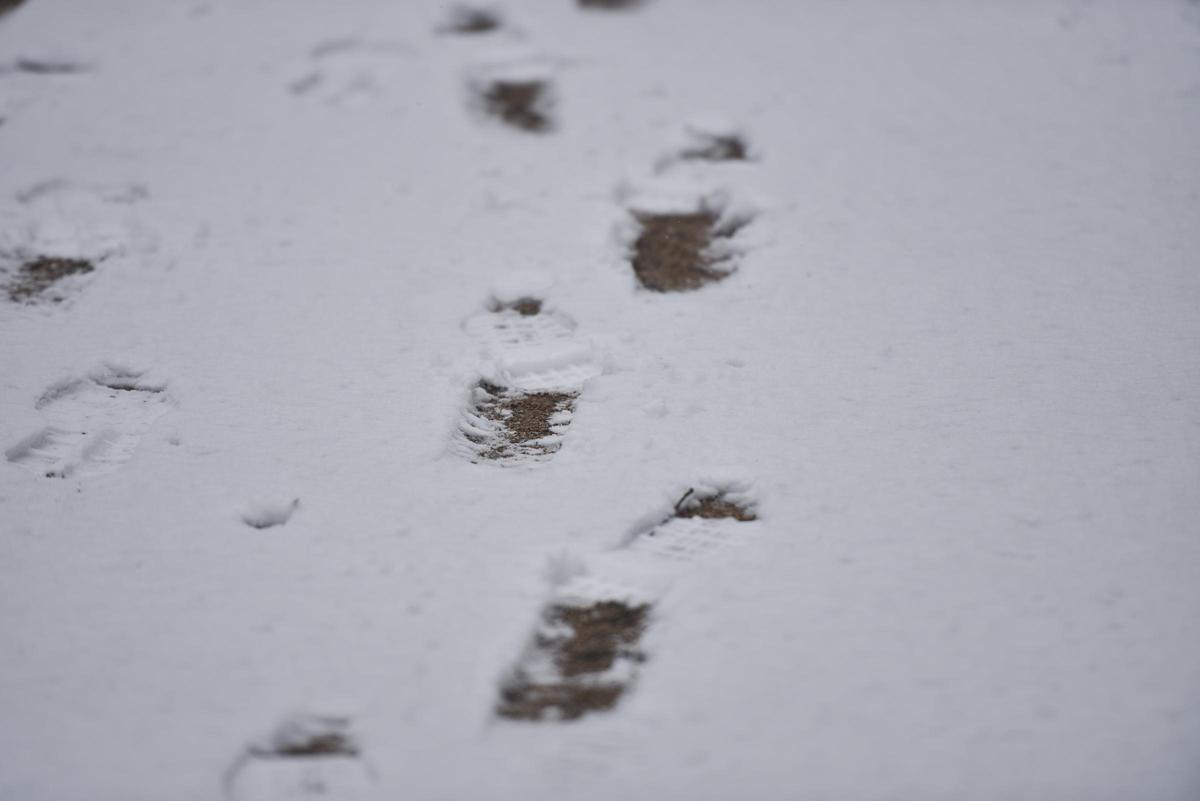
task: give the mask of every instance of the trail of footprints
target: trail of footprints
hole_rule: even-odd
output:
[[[689,488],[651,525],[632,533],[620,548],[592,558],[589,573],[575,573],[555,584],[537,617],[532,634],[499,685],[492,715],[502,720],[528,722],[571,721],[612,710],[633,687],[649,656],[643,639],[654,626],[658,599],[694,562],[755,539],[758,511],[752,486],[744,480],[707,481]],[[588,381],[601,373],[571,317],[551,307],[542,291],[492,299],[487,308],[467,318],[462,326],[481,351],[480,377],[468,390],[452,445],[469,462],[508,467],[546,463],[565,446],[576,403]],[[629,198],[624,236],[630,270],[640,288],[656,293],[691,292],[724,280],[738,270],[739,235],[753,220],[754,215],[716,191],[688,196]],[[227,778],[227,794],[236,799],[351,797],[370,784],[372,772],[350,730],[350,720],[334,716],[308,715],[286,720],[272,737],[249,746],[234,763]],[[550,70],[533,60],[477,65],[468,81],[469,103],[480,115],[523,134],[548,134],[556,129],[556,93]],[[755,161],[758,155],[742,132],[722,126],[692,126],[685,143],[652,166],[660,177],[681,166]],[[474,36],[504,30],[505,19],[492,8],[457,6],[435,32],[443,35]],[[604,11],[635,9],[643,0],[575,0],[581,9]]]
[[[53,179],[29,187],[15,194],[16,205],[0,238],[0,292],[10,306],[52,315],[54,307],[68,307],[99,273],[128,256],[156,250],[157,242],[123,217],[126,210],[148,198],[148,191],[138,184],[86,185]],[[46,389],[34,404],[46,424],[4,449],[5,460],[53,478],[85,477],[113,472],[131,459],[139,443],[157,419],[171,407],[165,384],[141,370],[119,365],[105,365],[88,375],[60,382]]]
[[[648,656],[642,639],[654,623],[656,602],[674,578],[693,561],[749,539],[756,527],[757,505],[748,483],[728,480],[689,488],[657,523],[633,534],[622,547],[592,560],[598,571],[577,575],[557,585],[539,615],[532,636],[499,687],[494,713],[498,718],[517,721],[568,721],[613,709],[633,685]],[[726,279],[737,270],[738,235],[754,218],[719,191],[688,198],[668,192],[668,197],[631,198],[624,238],[631,270],[641,288],[658,293],[694,291]],[[577,380],[548,380],[536,390],[520,388],[519,371],[499,370],[510,382],[500,385],[481,381],[462,427],[463,436],[474,445],[473,456],[501,461],[546,458],[559,449],[580,384]],[[466,326],[476,337],[491,341],[495,351],[539,350],[549,342],[569,342],[569,326],[540,320],[542,302],[533,297],[493,309],[491,318],[475,317]],[[689,142],[653,166],[659,176],[678,166],[754,161],[758,156],[742,132],[723,126],[694,126],[688,130]],[[550,127],[546,120],[522,119],[522,108],[533,108],[550,96],[545,82],[504,88],[475,88],[492,115],[520,129],[541,132]],[[579,6],[608,9],[636,7],[636,0],[579,0]]]
[[[568,721],[613,709],[633,685],[648,656],[642,640],[655,621],[655,605],[667,587],[691,562],[752,539],[758,512],[752,489],[746,482],[728,481],[691,486],[656,523],[632,534],[620,548],[594,558],[598,572],[575,575],[557,584],[539,615],[532,636],[501,683],[493,713],[503,720]],[[493,303],[464,322],[464,329],[479,346],[484,363],[479,380],[470,388],[455,438],[455,449],[468,461],[508,466],[546,462],[563,447],[576,402],[588,381],[600,373],[573,320],[533,293]],[[109,473],[130,459],[143,435],[169,407],[165,386],[132,369],[107,368],[87,377],[54,386],[36,402],[47,425],[5,451],[6,459],[53,478]],[[658,293],[694,291],[723,280],[737,270],[738,235],[754,218],[716,193],[671,202],[630,200],[626,241],[631,272],[642,289]],[[300,713],[286,719],[269,735],[246,746],[224,776],[225,794],[232,799],[360,797],[368,793],[375,773],[363,755],[349,716]],[[476,66],[468,81],[470,102],[479,114],[524,134],[546,134],[556,129],[556,93],[551,73],[542,63],[529,59]],[[92,241],[89,253],[0,244],[0,288],[14,304],[60,303],[75,293],[114,249]],[[314,67],[291,85],[291,92],[341,106],[382,93],[374,66],[410,51],[403,43],[349,39],[324,42],[309,53]],[[694,126],[688,143],[653,166],[659,175],[685,164],[754,161],[757,155],[741,131]],[[493,8],[454,7],[437,33],[460,37],[503,31],[504,17]],[[645,0],[575,0],[582,10],[603,12],[636,9]],[[294,500],[285,510],[247,517],[247,524],[261,528],[282,523],[296,507]],[[26,72],[59,72],[53,63],[17,65]],[[104,199],[108,202],[135,202],[143,195],[133,192]]]

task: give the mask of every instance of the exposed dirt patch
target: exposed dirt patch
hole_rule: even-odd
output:
[[[479,90],[482,106],[486,113],[517,129],[534,133],[545,133],[552,128],[551,110],[552,102],[549,87],[546,81],[533,79],[523,80],[497,79],[487,83]]]
[[[94,266],[89,260],[43,256],[25,263],[17,272],[6,288],[10,300],[21,303],[35,303],[46,290],[59,281],[69,276],[86,274],[93,272]],[[62,298],[52,298],[53,302],[60,302]]]
[[[494,301],[489,309],[493,312],[514,311],[523,316],[536,316],[541,312],[543,303],[541,299],[530,297],[523,297],[510,302],[504,302]]]
[[[329,733],[331,734],[315,735],[310,740],[287,745],[272,752],[274,756],[289,757],[300,757],[330,755],[357,756],[358,752],[357,746],[345,736],[339,733]]]
[[[676,504],[674,510],[674,517],[683,518],[699,518],[714,519],[730,518],[745,522],[757,520],[755,512],[749,506],[730,499],[725,492],[701,495],[696,493],[694,489],[689,489]]]
[[[587,684],[576,682],[536,683],[518,679],[501,689],[501,699],[496,711],[499,716],[511,719],[539,721],[550,709],[559,720],[574,720],[589,712],[604,711],[613,708],[626,688],[620,684]]]
[[[503,422],[510,443],[525,444],[548,437],[555,433],[551,418],[557,413],[568,410],[575,396],[571,394],[554,392],[519,393],[489,384],[480,384],[482,388],[495,399],[492,419]]]
[[[497,30],[502,25],[502,18],[498,12],[488,8],[464,6],[457,6],[450,11],[446,22],[440,30],[445,33],[464,35],[487,33]]]
[[[697,145],[680,152],[680,158],[687,160],[726,161],[746,161],[749,156],[749,150],[746,142],[737,134],[721,135],[702,134],[698,136],[699,141]]]
[[[568,422],[577,394],[570,392],[524,392],[499,386],[482,380],[476,389],[473,411],[476,416],[492,424],[494,431],[489,434],[480,434],[464,431],[465,437],[480,447],[480,457],[491,460],[502,460],[528,456],[548,455],[557,451],[561,446],[560,437]]]
[[[632,266],[641,284],[652,291],[665,292],[689,291],[723,279],[732,273],[729,256],[716,251],[713,246],[717,241],[730,239],[745,225],[745,221],[722,221],[716,212],[706,209],[685,213],[662,213],[632,212],[642,228],[633,245]]]
[[[350,721],[346,718],[333,716],[303,715],[285,721],[267,741],[253,745],[248,750],[248,755],[260,758],[296,758],[337,756],[346,757],[359,757],[360,749],[350,730]]]
[[[627,680],[604,676],[620,663],[639,664],[646,659],[639,645],[650,611],[649,605],[632,606],[622,602],[609,600],[583,606],[559,604],[551,606],[544,613],[543,624],[535,638],[530,652],[509,681],[502,688],[496,711],[503,718],[540,721],[549,711],[556,719],[573,720],[589,712],[611,709],[627,688]],[[544,676],[533,676],[538,666],[547,669]]]
[[[632,607],[619,601],[603,601],[587,606],[554,606],[547,612],[547,623],[556,627],[564,624],[571,628],[571,635],[565,639],[561,637],[539,638],[539,645],[555,647],[555,664],[566,678],[607,671],[620,658],[641,662],[645,658],[636,647],[644,629],[649,606],[644,605]]]
[[[321,798],[336,799],[374,797],[368,791],[372,782],[371,770],[351,729],[351,719],[338,715],[299,714],[284,720],[271,735],[244,748],[225,772],[222,782],[225,798],[234,799],[269,797],[274,798]],[[266,796],[262,796],[263,788],[270,789]]]

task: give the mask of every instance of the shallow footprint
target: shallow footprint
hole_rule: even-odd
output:
[[[567,388],[577,389],[601,371],[593,361],[589,344],[574,337],[575,322],[567,315],[544,308],[542,299],[526,297],[506,304],[495,304],[491,311],[471,316],[463,324],[464,329],[480,345],[483,356],[492,363],[494,376],[503,384],[524,391],[542,391]]]
[[[232,801],[304,801],[312,799],[347,801],[367,798],[373,784],[372,771],[361,755],[361,749],[351,729],[350,718],[339,715],[299,714],[285,719],[270,736],[249,745],[229,769],[225,778],[225,794]]]
[[[290,84],[289,89],[294,96],[312,98],[334,107],[360,107],[376,102],[388,95],[394,87],[398,67],[397,60],[413,54],[412,46],[400,41],[369,41],[356,38],[328,40],[313,47],[309,54],[312,68]]]
[[[727,548],[746,543],[748,530],[736,524],[757,520],[756,505],[750,493],[748,484],[728,483],[721,485],[692,487],[687,490],[675,505],[671,515],[658,524],[633,534],[626,543],[629,550],[680,561],[692,561]]]
[[[87,377],[57,385],[48,390],[35,404],[47,421],[46,426],[5,451],[6,460],[35,470],[48,477],[89,476],[113,472],[131,459],[143,436],[169,407],[164,385],[144,380],[141,372],[110,368]]]

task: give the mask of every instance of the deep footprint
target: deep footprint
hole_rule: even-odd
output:
[[[525,392],[481,381],[473,391],[472,402],[461,429],[463,437],[475,446],[473,450],[478,459],[508,463],[535,460],[548,457],[561,448],[563,434],[570,421],[575,401],[578,396],[577,392]]]
[[[545,460],[560,449],[576,403],[587,381],[600,373],[587,342],[575,338],[575,322],[565,315],[545,307],[544,300],[533,294],[515,293],[500,300],[493,296],[485,310],[464,320],[463,328],[481,347],[481,356],[490,367],[482,373],[488,377],[473,387],[459,427],[459,451],[472,462],[488,461],[509,464]]]
[[[633,245],[632,266],[641,285],[655,292],[677,292],[694,290],[727,277],[735,270],[731,256],[714,246],[731,239],[747,224],[745,220],[730,219],[724,220],[713,210],[702,208],[698,211],[682,213],[656,213],[633,211],[640,230]]]
[[[611,710],[632,682],[637,665],[645,661],[645,655],[638,647],[651,611],[650,605],[631,605],[615,600],[604,600],[587,605],[553,604],[544,612],[542,623],[524,657],[500,690],[500,698],[495,711],[499,717],[517,720],[573,720],[589,713]]]

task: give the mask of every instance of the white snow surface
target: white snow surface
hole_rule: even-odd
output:
[[[0,799],[19,801],[208,801],[221,798],[538,799],[840,799],[1195,801],[1200,780],[1200,7],[1184,0],[651,0],[630,11],[580,10],[572,0],[506,0],[500,31],[461,37],[439,31],[450,7],[434,0],[30,0],[0,22],[0,284],[30,253],[95,258],[95,272],[62,284],[62,302],[28,306],[0,297],[0,714]],[[614,710],[572,722],[514,723],[494,717],[498,684],[520,657],[548,601],[575,593],[654,600],[635,683]],[[534,289],[569,326],[579,399],[553,458],[515,466],[468,462],[452,447],[469,389],[490,370],[535,380],[548,362],[472,338],[489,301]],[[696,292],[663,295],[638,288],[627,254],[630,205],[652,197],[715,199],[755,216],[730,244],[737,272]],[[360,758],[262,760],[228,782],[250,745],[297,714],[324,715],[330,698],[349,710]],[[533,135],[478,116],[469,83],[500,64],[552,81],[554,130]],[[757,522],[679,520],[652,546],[633,535],[662,521],[687,488],[732,482],[757,505]],[[752,162],[663,161],[702,119],[744,133]],[[256,533],[240,519],[255,496],[304,506],[286,525]],[[136,365],[155,385],[103,391],[105,365]],[[38,74],[12,66],[50,55],[83,71]],[[106,427],[99,458],[81,438],[89,420]],[[42,463],[81,466],[47,478]]]

